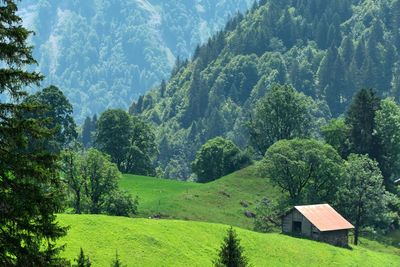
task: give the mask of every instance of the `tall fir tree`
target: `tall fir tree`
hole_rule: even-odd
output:
[[[92,121],[90,117],[86,117],[86,118],[82,127],[82,135],[81,140],[84,147],[87,148],[91,146],[91,142],[92,142],[91,138],[92,132]]]
[[[22,26],[22,20],[18,15],[16,1],[10,0],[1,0],[0,5],[0,67],[0,93],[10,96],[9,102],[0,102],[0,138],[1,142],[0,157],[0,261],[3,266],[62,266],[67,263],[57,255],[62,247],[56,247],[56,240],[66,234],[66,229],[57,224],[55,213],[62,210],[60,189],[61,183],[56,163],[58,155],[46,150],[46,141],[54,137],[54,133],[47,128],[46,120],[40,117],[27,119],[25,115],[27,112],[32,113],[43,114],[45,111],[29,103],[23,102],[27,95],[23,88],[32,85],[38,85],[42,78],[41,74],[28,71],[28,66],[37,63],[32,55],[32,47],[27,45],[27,41],[32,32]]]
[[[347,113],[346,122],[350,127],[350,134],[349,138],[350,144],[350,149],[352,153],[363,154],[368,154],[372,159],[379,160],[379,142],[378,137],[374,134],[375,126],[375,115],[380,105],[380,99],[372,89],[362,89],[356,93]]]

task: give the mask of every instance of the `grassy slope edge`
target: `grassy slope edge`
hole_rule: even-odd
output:
[[[115,255],[116,250],[125,264],[132,266],[211,266],[218,248],[228,226],[219,224],[166,220],[137,219],[96,215],[59,215],[59,219],[62,224],[71,226],[69,233],[61,242],[68,244],[63,255],[70,259],[75,258],[79,251],[80,246],[89,255],[94,266],[108,266]],[[326,244],[294,238],[279,234],[262,234],[242,229],[237,229],[238,234],[253,266],[400,266],[400,256],[378,252],[359,247],[348,249],[337,248]]]

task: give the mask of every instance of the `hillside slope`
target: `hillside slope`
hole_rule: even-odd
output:
[[[269,179],[259,177],[256,166],[252,166],[234,173],[210,183],[203,184],[184,182],[132,175],[124,175],[120,182],[120,187],[133,195],[139,197],[139,217],[152,217],[161,215],[162,218],[200,221],[227,224],[249,229],[253,229],[253,219],[245,216],[246,211],[254,212],[257,202],[265,198],[273,199],[280,196],[279,190],[272,186]]]
[[[161,220],[137,219],[90,215],[59,215],[59,219],[62,224],[71,226],[67,237],[59,242],[68,244],[63,255],[71,259],[75,258],[81,247],[90,258],[94,266],[108,266],[115,255],[116,249],[124,263],[132,266],[212,266],[212,262],[228,227],[227,225],[193,222]],[[286,236],[278,234],[262,234],[240,229],[236,229],[253,267],[254,266],[374,266],[400,266],[400,255],[375,252],[364,248],[343,249],[320,243]]]
[[[72,1],[50,0],[25,0],[20,3],[21,14],[27,27],[37,32],[32,41],[35,47],[34,54],[39,63],[39,67],[46,77],[43,85],[52,84],[60,86],[73,105],[76,117],[80,123],[87,116],[102,112],[109,107],[128,108],[131,102],[164,78],[170,73],[177,57],[185,58],[189,57],[197,44],[206,41],[210,35],[221,29],[228,18],[239,10],[244,11],[252,4],[252,0],[211,1],[205,0],[196,1],[146,0],[90,0]]]
[[[291,84],[298,90],[314,98],[317,102],[316,115],[324,120],[343,114],[356,91],[362,88],[374,88],[380,96],[393,96],[399,99],[400,93],[400,0],[343,0],[339,1],[299,0],[267,0],[247,14],[244,18],[239,16],[228,24],[224,32],[215,35],[210,42],[196,50],[194,60],[182,66],[171,78],[165,87],[154,90],[132,105],[131,112],[144,117],[155,124],[161,153],[159,159],[167,177],[189,178],[190,174],[190,164],[200,146],[208,140],[217,136],[227,137],[243,148],[248,145],[247,125],[256,103],[274,83]]]

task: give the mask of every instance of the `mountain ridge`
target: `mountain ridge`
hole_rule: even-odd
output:
[[[230,21],[223,32],[216,33],[209,42],[197,48],[191,61],[184,64],[173,74],[163,90],[157,88],[151,91],[132,105],[131,113],[143,117],[155,125],[160,146],[160,161],[166,177],[179,177],[186,180],[191,174],[190,164],[200,146],[208,140],[217,136],[222,136],[230,139],[243,148],[248,146],[249,135],[247,127],[256,103],[273,84],[290,84],[299,91],[314,98],[316,104],[315,111],[318,120],[322,123],[345,112],[355,92],[362,88],[374,88],[381,97],[391,96],[400,99],[400,41],[400,1],[396,0],[373,1],[367,0],[318,1],[314,0],[301,1],[297,0],[288,0],[282,1],[270,0],[262,1],[243,17],[239,15]]]
[[[185,2],[180,2],[153,0],[143,0],[115,1],[103,0],[71,1],[26,0],[21,2],[20,13],[27,27],[37,33],[31,40],[35,47],[34,54],[39,64],[38,70],[46,76],[42,86],[53,84],[60,87],[73,105],[76,120],[80,123],[88,116],[101,113],[108,108],[122,108],[127,109],[132,101],[160,82],[170,74],[177,57],[186,58],[190,57],[196,45],[204,41],[223,26],[227,18],[236,12],[245,10],[251,5],[251,0],[241,1],[210,1],[206,0]]]

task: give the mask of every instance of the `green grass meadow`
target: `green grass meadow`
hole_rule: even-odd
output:
[[[253,229],[253,219],[247,218],[244,214],[245,211],[254,211],[255,204],[264,197],[275,197],[279,195],[278,190],[271,185],[269,180],[258,176],[256,166],[251,166],[247,168],[234,173],[210,183],[202,184],[176,181],[147,177],[131,175],[124,175],[120,182],[121,188],[128,191],[134,196],[139,196],[139,217],[143,217],[147,218],[160,213],[166,218],[173,219],[201,221],[226,224],[249,229]],[[245,208],[240,202],[250,205]]]
[[[129,266],[212,266],[212,262],[229,226],[235,226],[252,266],[396,266],[400,266],[400,249],[392,246],[387,246],[375,241],[361,239],[361,245],[350,249],[344,249],[313,241],[295,238],[276,233],[266,234],[252,232],[254,219],[245,217],[244,211],[254,211],[256,202],[264,197],[277,198],[281,196],[281,192],[272,186],[269,180],[258,176],[256,166],[252,166],[212,182],[205,184],[200,184],[133,175],[124,175],[120,182],[120,187],[133,195],[139,197],[139,213],[136,218],[117,217],[98,215],[76,215],[60,214],[58,218],[61,225],[70,226],[68,234],[60,243],[67,245],[63,255],[72,260],[77,256],[81,247],[90,258],[94,266],[109,266],[117,250],[123,262]],[[160,214],[162,219],[147,219]]]
[[[94,266],[109,266],[117,250],[122,261],[129,266],[211,266],[217,254],[217,250],[228,228],[226,225],[198,222],[193,222],[170,220],[158,220],[116,217],[97,215],[58,215],[62,224],[71,226],[68,236],[60,241],[67,244],[64,256],[70,259],[75,258],[81,246],[90,258]],[[302,239],[294,238],[280,234],[263,234],[241,229],[236,230],[252,266],[396,266],[400,266],[400,256],[392,253],[377,252],[361,247],[350,249],[339,248],[325,244]]]

